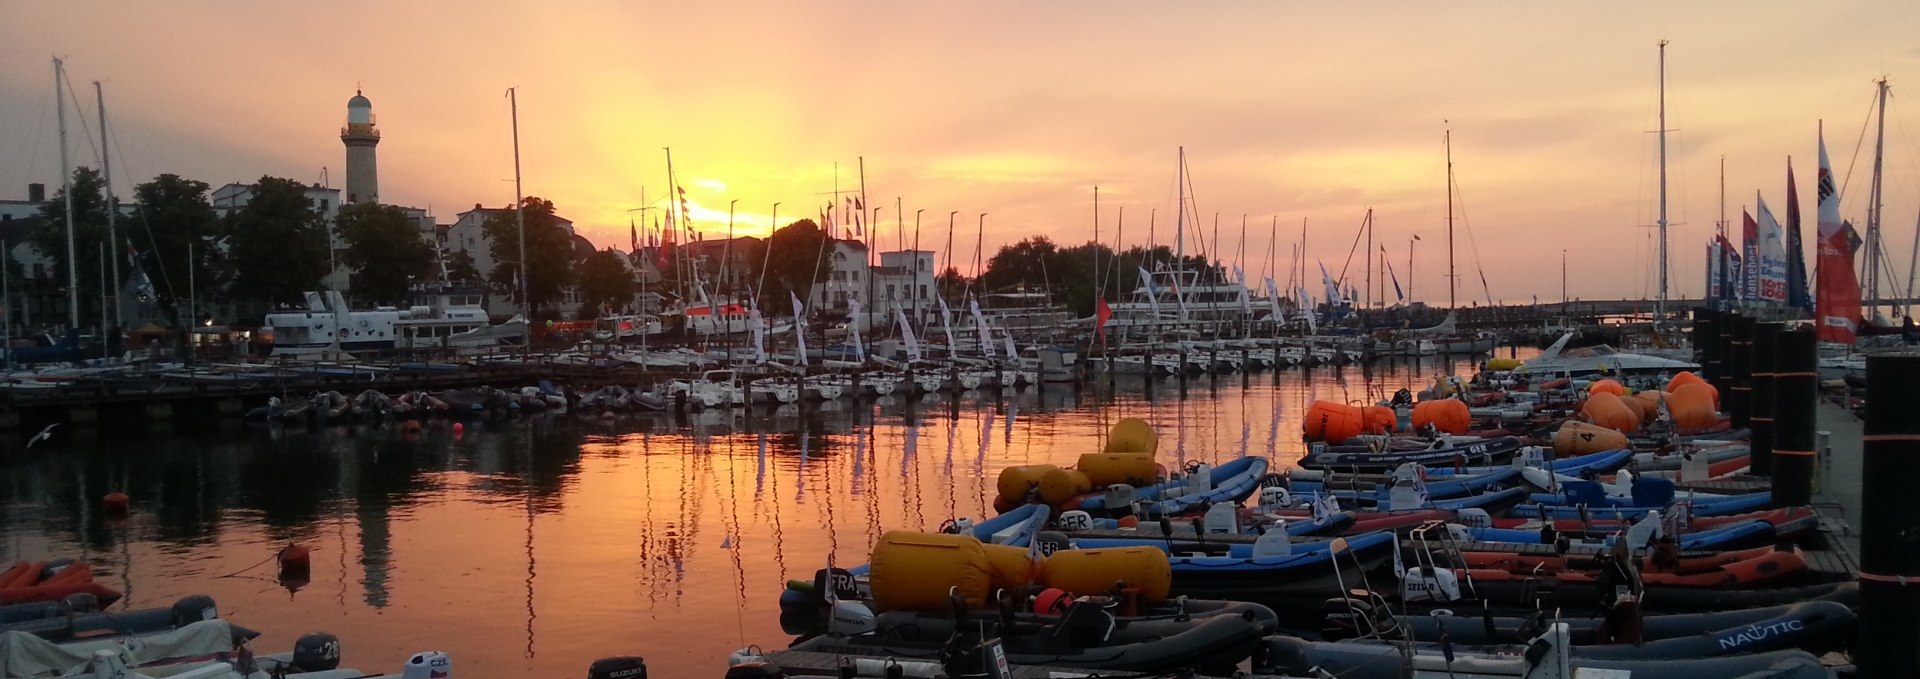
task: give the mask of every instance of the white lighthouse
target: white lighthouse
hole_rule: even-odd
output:
[[[352,203],[366,202],[379,203],[376,150],[380,137],[372,112],[371,102],[356,89],[356,95],[349,100],[347,122],[342,128],[340,137],[346,149],[346,193],[345,202]]]

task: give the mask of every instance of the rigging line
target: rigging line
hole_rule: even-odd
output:
[[[91,158],[97,160],[100,156],[100,149],[101,145],[96,143],[91,135],[91,130],[86,121],[84,114],[84,109],[77,100],[77,96],[67,71],[62,69],[61,74],[66,86],[66,94],[75,107],[75,114],[80,120],[80,128],[83,135],[88,142],[88,148],[93,151]]]
[[[109,124],[106,133],[107,138],[106,143],[121,160],[119,166],[127,177],[129,185],[135,189],[133,205],[142,227],[149,239],[150,251],[154,253],[153,259],[160,271],[163,284],[166,288],[169,297],[177,301],[178,297],[171,283],[164,260],[158,253],[158,243],[153,233],[145,204],[137,199],[137,185],[132,185],[132,174],[123,149],[118,142],[117,127]],[[121,256],[121,253],[109,253],[113,256]],[[194,262],[189,261],[187,266],[192,267]]]
[[[1485,275],[1483,264],[1477,249],[1477,245],[1467,213],[1464,197],[1464,193],[1460,188],[1456,177],[1453,183],[1454,185],[1453,192],[1456,197],[1456,206],[1460,215],[1459,219],[1465,229],[1476,271],[1483,285],[1483,291],[1490,306],[1494,304]]]
[[[1346,258],[1342,265],[1341,271],[1336,283],[1346,281],[1348,271],[1351,267],[1353,257],[1372,217],[1370,208],[1355,233],[1354,241]]]
[[[1873,96],[1869,97],[1867,113],[1862,122],[1862,127],[1856,142],[1856,146],[1848,165],[1848,169],[1840,184],[1840,196],[1843,202],[1850,195],[1847,190],[1854,168],[1858,161],[1860,153],[1864,145],[1865,134],[1872,121],[1878,97],[1878,89],[1876,88]]]

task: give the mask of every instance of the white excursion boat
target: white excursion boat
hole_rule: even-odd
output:
[[[1562,336],[1539,356],[1529,360],[1511,372],[1534,378],[1581,377],[1604,373],[1612,375],[1645,375],[1699,370],[1699,365],[1691,362],[1641,354],[1619,352],[1606,344],[1570,349],[1566,348],[1575,334],[1569,333]]]
[[[306,310],[266,314],[267,333],[270,337],[270,356],[318,356],[330,354],[439,349],[468,354],[521,343],[527,329],[526,320],[517,316],[503,324],[491,324],[478,296],[442,292],[427,296],[429,303],[402,309],[386,307],[354,312],[339,291],[306,292]]]

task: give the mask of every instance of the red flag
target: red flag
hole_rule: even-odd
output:
[[[1113,316],[1113,310],[1107,301],[1103,298],[1098,298],[1096,305],[1096,335],[1100,342],[1104,345],[1104,327]]]

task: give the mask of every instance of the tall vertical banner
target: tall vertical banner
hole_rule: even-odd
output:
[[[1817,245],[1816,333],[1819,341],[1852,345],[1856,341],[1861,308],[1860,287],[1854,272],[1853,247],[1849,237],[1850,229],[1843,224],[1839,212],[1839,201],[1822,133],[1819,143],[1817,186]]]
[[[1764,201],[1756,191],[1756,210],[1758,214],[1758,229],[1759,237],[1757,246],[1758,264],[1756,273],[1758,301],[1774,305],[1784,305],[1787,300],[1786,248],[1783,229]]]
[[[1707,243],[1707,307],[1720,308],[1720,243],[1710,239]]]
[[[1757,220],[1743,207],[1743,230],[1741,259],[1744,264],[1740,272],[1739,285],[1740,296],[1745,299],[1756,300],[1759,296],[1759,230]]]
[[[1788,163],[1786,212],[1787,302],[1788,306],[1809,312],[1813,311],[1813,303],[1809,288],[1809,282],[1805,263],[1800,208],[1790,157]]]

